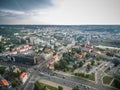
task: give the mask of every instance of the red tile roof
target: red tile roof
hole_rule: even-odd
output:
[[[7,80],[4,79],[0,81],[0,86],[9,86],[9,84]]]
[[[59,56],[57,54],[53,56],[54,59],[58,59]]]
[[[20,78],[23,79],[27,74],[28,73],[25,72],[21,73]]]

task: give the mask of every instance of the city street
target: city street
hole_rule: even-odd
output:
[[[43,61],[43,62],[38,65],[37,64],[38,69],[32,72],[30,78],[26,84],[24,85],[22,89],[26,90],[30,90],[34,88],[34,82],[37,80],[43,79],[58,83],[64,85],[68,86],[73,88],[73,87],[77,86],[81,88],[81,90],[114,90],[108,87],[103,86],[101,80],[101,79],[104,74],[102,71],[98,71],[97,76],[97,82],[96,84],[92,82],[84,80],[85,79],[79,78],[79,79],[74,77],[68,76],[63,75],[59,73],[56,73],[44,67],[44,65],[46,61]]]

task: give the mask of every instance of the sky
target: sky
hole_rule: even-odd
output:
[[[0,24],[39,24],[62,25],[71,25],[94,24],[118,24],[119,26],[120,22],[120,0],[0,0]]]

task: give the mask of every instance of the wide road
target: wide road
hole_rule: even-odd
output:
[[[39,69],[38,69],[31,74],[31,78],[30,79],[28,83],[27,81],[26,87],[25,85],[24,89],[22,87],[22,90],[28,90],[33,90],[34,84],[35,81],[38,80],[38,77],[42,79],[44,79],[55,82],[61,84],[68,86],[73,87],[77,86],[81,88],[81,90],[114,90],[108,87],[103,86],[101,83],[102,82],[99,82],[96,84],[92,82],[84,80],[85,79],[79,78],[79,79],[74,77],[68,76],[66,76],[62,74],[56,73],[44,67],[44,65],[46,61],[45,61],[40,64],[38,66]],[[100,71],[99,74],[101,73]]]
[[[111,88],[103,86],[100,79],[101,79],[103,72],[99,71],[98,71],[97,75],[98,75],[97,81],[99,82],[95,83],[92,82],[88,81],[87,81],[81,78],[77,78],[69,76],[65,76],[62,74],[57,73],[57,74],[54,72],[44,67],[44,64],[48,61],[46,60],[45,60],[42,62],[38,65],[37,64],[38,69],[32,72],[29,79],[28,79],[27,83],[24,84],[22,89],[20,90],[33,90],[34,84],[35,81],[38,80],[37,77],[44,78],[46,78],[48,80],[61,84],[72,87],[78,86],[79,87],[83,90],[88,90],[86,89],[95,90],[114,90]]]
[[[39,74],[39,69],[37,69],[35,70],[34,71],[30,73],[30,76],[26,82],[22,87],[21,90],[32,90],[32,89],[34,85],[32,82],[32,84],[29,82],[35,80],[36,76]],[[48,60],[43,60],[40,64],[35,66],[35,67],[39,68],[44,65],[47,61]],[[33,69],[32,67],[31,69]]]
[[[86,88],[93,90],[114,90],[108,87],[106,87],[101,84],[97,84],[87,81],[84,80],[79,78],[80,79],[73,77],[67,76],[61,75],[63,74],[59,74],[52,76],[48,75],[50,74],[44,73],[42,71],[42,75],[48,77],[48,79],[46,79],[57,83],[58,83],[72,87],[79,86],[81,89],[82,87],[82,90],[86,89],[84,90],[88,89]]]

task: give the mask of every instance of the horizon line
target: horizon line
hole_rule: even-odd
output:
[[[0,24],[0,26],[5,25],[12,25],[10,26],[15,25],[45,25],[48,26],[46,25],[53,26],[76,26],[89,25],[107,25],[105,26],[110,25],[120,25],[120,24]]]

